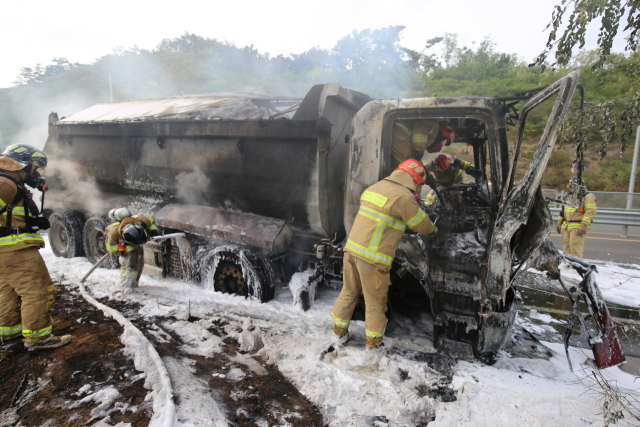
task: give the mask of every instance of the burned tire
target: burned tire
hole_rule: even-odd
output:
[[[85,216],[78,212],[68,211],[56,211],[50,215],[49,220],[51,225],[48,231],[48,237],[53,253],[58,257],[70,258],[84,256],[84,250],[82,242],[82,235],[85,222]]]
[[[275,292],[275,282],[273,272],[270,265],[263,256],[245,249],[244,248],[217,248],[208,255],[204,263],[206,267],[202,276],[202,282],[205,288],[214,291],[233,294],[246,297],[251,296],[263,302],[273,299]]]
[[[83,229],[82,240],[84,251],[87,258],[93,265],[107,253],[106,249],[104,232],[105,228],[109,225],[109,221],[105,218],[101,217],[93,217],[86,221]],[[119,263],[116,257],[108,257],[100,266],[100,268],[114,269],[119,268]]]

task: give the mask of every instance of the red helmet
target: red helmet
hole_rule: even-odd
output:
[[[447,122],[444,122],[440,123],[440,130],[443,136],[444,137],[448,139],[450,141],[445,145],[449,145],[453,143],[455,139],[455,130],[452,124]]]
[[[413,159],[408,159],[399,165],[395,170],[402,170],[410,174],[418,185],[424,184],[426,180],[426,171],[424,167],[420,161]]]
[[[439,171],[443,171],[445,170],[449,167],[453,160],[451,155],[447,154],[440,154],[436,157],[435,162],[436,167]]]

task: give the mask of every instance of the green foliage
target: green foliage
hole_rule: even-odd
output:
[[[636,52],[638,44],[638,31],[640,27],[640,0],[562,0],[560,4],[555,6],[551,20],[546,29],[551,29],[545,49],[532,65],[541,65],[544,70],[546,58],[555,47],[555,61],[551,66],[565,66],[569,64],[575,47],[581,49],[585,46],[586,28],[594,20],[600,18],[601,25],[599,30],[597,43],[598,43],[597,59],[592,66],[593,70],[600,68],[605,64],[610,53],[613,41],[618,32],[620,20],[626,15],[627,23],[623,31],[628,31],[626,51]],[[570,15],[562,34],[558,34],[570,5],[574,5]]]
[[[40,82],[49,78],[55,77],[80,65],[79,63],[71,63],[65,58],[54,58],[52,61],[54,65],[48,65],[43,67],[40,63],[36,64],[34,68],[25,67],[21,68],[21,73],[13,84],[28,84]]]

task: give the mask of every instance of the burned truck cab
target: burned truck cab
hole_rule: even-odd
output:
[[[391,152],[392,130],[395,121],[432,120],[452,123],[456,131],[455,143],[445,149],[453,153],[463,152],[483,174],[473,181],[454,184],[442,190],[438,196],[439,203],[421,206],[438,228],[439,234],[434,238],[407,232],[399,245],[391,272],[393,285],[390,291],[390,299],[399,298],[405,301],[418,301],[433,314],[434,346],[466,346],[478,357],[494,355],[508,342],[517,311],[513,279],[520,268],[548,235],[550,214],[539,193],[540,179],[557,134],[558,118],[565,113],[577,81],[577,76],[572,73],[529,101],[523,112],[558,94],[556,106],[543,140],[528,171],[518,184],[514,185],[514,166],[517,161],[517,149],[510,154],[507,129],[510,109],[506,99],[473,97],[394,99],[373,101],[365,105],[353,118],[344,219],[346,230],[350,230],[358,210],[360,196],[365,189],[391,173]],[[515,146],[519,147],[526,114],[522,114],[515,135]],[[423,163],[431,161],[436,154],[424,154]]]

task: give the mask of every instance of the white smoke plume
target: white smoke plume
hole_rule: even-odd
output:
[[[62,188],[62,194],[55,197],[57,201],[64,201],[64,206],[51,205],[47,203],[47,199],[45,194],[45,207],[52,209],[63,209],[73,207],[91,213],[103,213],[104,207],[100,195],[100,191],[97,185],[94,177],[81,173],[81,166],[69,160],[57,160],[48,164],[46,171],[46,176],[48,181],[57,180],[56,188]]]
[[[205,205],[211,182],[211,180],[202,172],[200,168],[196,167],[192,172],[183,172],[177,175],[175,179],[176,195],[182,202],[194,205]]]

